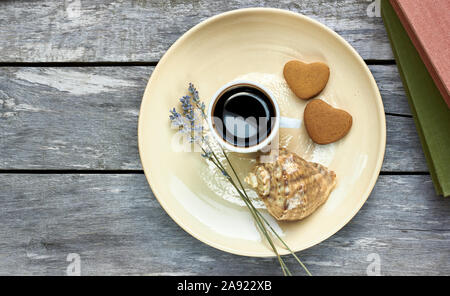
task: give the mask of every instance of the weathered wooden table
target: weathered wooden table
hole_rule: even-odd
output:
[[[174,223],[159,205],[151,191],[142,172],[137,147],[137,120],[142,95],[148,79],[159,59],[170,45],[188,29],[203,19],[228,10],[254,6],[270,6],[303,13],[333,28],[356,48],[366,61],[375,77],[382,93],[387,118],[387,148],[381,175],[369,199],[354,219],[338,233],[321,244],[299,253],[314,275],[364,275],[375,254],[379,254],[382,275],[415,275],[450,274],[450,200],[436,196],[381,18],[377,16],[376,4],[371,1],[313,1],[273,1],[137,0],[130,1],[84,0],[62,1],[39,0],[35,1],[0,1],[0,274],[65,275],[68,264],[67,257],[70,252],[80,254],[82,275],[142,274],[157,275],[281,275],[277,260],[241,257],[222,252],[197,241]],[[287,259],[297,274],[304,274],[292,259]]]

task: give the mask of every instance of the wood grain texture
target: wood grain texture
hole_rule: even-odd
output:
[[[0,274],[64,275],[68,264],[65,259],[69,253],[78,253],[81,257],[81,271],[83,275],[138,274],[201,275],[280,275],[281,271],[275,259],[250,258],[232,255],[207,246],[189,235],[173,222],[159,205],[149,188],[144,176],[140,174],[120,175],[11,175],[7,174],[0,177],[0,270]],[[450,201],[436,196],[429,176],[381,176],[372,194],[362,209],[352,221],[334,236],[322,243],[299,254],[314,275],[365,275],[369,262],[365,261],[370,253],[377,253],[381,259],[381,275],[429,275],[450,273],[450,253],[448,249],[450,242]],[[304,274],[292,259],[287,259],[296,274]]]
[[[141,169],[137,148],[137,121],[140,104],[145,86],[154,67],[87,67],[75,68],[69,67],[53,68],[5,67],[0,69],[0,150],[3,154],[0,158],[0,169],[93,169],[98,170]],[[412,118],[406,117],[387,116],[387,147],[383,170],[388,171],[428,171]],[[370,66],[381,89],[387,113],[407,113],[407,100],[401,92],[401,85],[395,65],[389,66]]]
[[[69,0],[63,1],[35,0],[33,1],[0,1],[0,10],[2,14],[0,21],[0,62],[69,62],[130,61],[158,61],[171,44],[185,32],[199,22],[217,14],[231,10],[248,7],[274,7],[301,13],[311,17],[330,27],[342,36],[366,59],[393,59],[393,57],[381,18],[368,16],[367,9],[372,1],[362,0],[346,0],[342,1],[316,0],[293,1],[289,0],[245,0],[223,1],[191,0],[134,0],[130,1],[118,0],[114,1],[104,0]]]
[[[370,65],[369,67],[376,81],[382,97],[384,106],[385,112],[389,114],[405,116],[412,116],[411,112],[402,82],[398,72],[398,69],[396,65]]]
[[[137,123],[140,104],[145,86],[153,68],[137,67],[104,67],[94,68],[2,68],[0,92],[0,148],[4,154],[0,159],[0,167],[10,169],[140,169],[140,164],[137,149]]]
[[[118,67],[0,67],[0,226],[0,275],[64,275],[69,264],[66,260],[68,253],[80,253],[82,275],[121,275],[125,274],[178,275],[281,275],[277,260],[241,257],[225,253],[203,244],[189,235],[173,222],[158,204],[142,173],[127,173],[123,170],[141,170],[137,148],[137,121],[142,94],[153,67]],[[222,12],[245,7],[275,7],[305,14],[323,23],[338,32],[367,60],[392,60],[393,57],[381,18],[367,16],[367,9],[372,0],[306,0],[302,1],[246,0],[221,1],[195,0],[114,0],[68,0],[62,1],[40,0],[14,1],[0,1],[0,63],[21,63],[76,62],[83,66],[88,62],[157,62],[171,44],[185,32],[200,21]],[[301,257],[314,275],[366,275],[368,254],[379,254],[381,261],[381,275],[450,275],[450,206],[449,201],[435,195],[429,175],[385,175],[391,172],[426,172],[427,168],[401,82],[395,65],[370,65],[381,92],[387,117],[387,144],[383,171],[369,199],[354,219],[334,236],[322,243],[301,253]],[[103,174],[58,174],[48,170],[99,170]],[[304,274],[291,258],[285,257],[296,274]],[[43,170],[44,174],[19,172],[34,169]],[[111,174],[106,170],[119,170],[121,174]],[[7,171],[18,170],[15,175]]]

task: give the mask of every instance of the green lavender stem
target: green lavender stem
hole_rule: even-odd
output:
[[[265,236],[278,259],[284,275],[292,275],[277,250],[265,227],[257,213],[253,211],[248,202],[252,202],[246,199],[246,198],[239,189],[232,178],[231,178],[227,172],[227,178],[237,191],[249,209],[258,227],[263,233]],[[214,159],[211,158],[210,160],[217,168],[223,172],[226,172],[226,170],[218,159],[214,152],[212,154]]]
[[[233,174],[239,185],[238,186],[231,175],[227,171],[210,145],[204,134],[202,126],[201,127],[201,142],[207,145],[208,152],[200,145],[205,157],[213,163],[223,174],[236,190],[241,198],[244,202],[249,210],[258,228],[266,238],[269,244],[277,257],[284,275],[292,275],[292,274],[279,253],[266,226],[268,226],[271,232],[293,256],[309,275],[312,275],[307,268],[272,227],[265,217],[255,208],[246,191],[225,150],[221,147],[222,152],[233,173]],[[203,120],[207,119],[205,111],[205,105],[200,100],[197,91],[193,85],[189,83],[189,91],[192,97],[192,101],[190,96],[185,96],[180,100],[183,108],[183,117],[174,109],[170,111],[171,115],[169,117],[172,122],[181,129],[186,126],[185,122],[183,119],[189,122],[190,130],[190,136],[193,141],[195,141],[195,131],[196,133],[195,124],[196,118],[194,110],[195,108],[199,110]]]
[[[255,208],[253,204],[250,200],[246,192],[245,188],[241,182],[239,177],[236,172],[231,162],[223,148],[222,147],[222,152],[224,155],[227,161],[240,185],[245,196],[249,203],[248,202],[249,205],[265,223],[269,227],[272,232],[293,256],[297,261],[303,268],[307,273],[310,277],[312,275],[311,274],[304,264],[301,261],[289,247],[273,228],[270,224],[259,211]]]

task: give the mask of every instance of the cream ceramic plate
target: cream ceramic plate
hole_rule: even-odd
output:
[[[303,118],[304,101],[296,99],[283,80],[282,72],[284,64],[293,58],[308,62],[322,61],[328,64],[331,70],[331,76],[326,89],[318,96],[333,105],[346,110],[353,115],[353,126],[349,134],[342,140],[331,145],[319,146],[311,142],[303,126],[297,130],[281,130],[280,143],[306,159],[322,163],[336,172],[338,184],[326,203],[311,216],[299,222],[281,223],[272,222],[293,250],[300,251],[321,242],[341,229],[358,211],[365,202],[375,183],[381,167],[385,148],[385,117],[381,98],[376,84],[368,68],[353,48],[337,34],[323,25],[304,16],[286,11],[274,9],[246,9],[228,12],[206,20],[190,30],[174,43],[158,64],[146,88],[141,107],[139,121],[139,149],[145,174],[156,197],[168,214],[184,229],[198,239],[214,247],[232,253],[251,256],[273,256],[272,252],[259,234],[246,208],[241,206],[233,191],[213,169],[208,166],[198,153],[176,152],[172,146],[174,132],[168,121],[169,109],[179,104],[178,99],[187,93],[188,82],[194,83],[199,91],[201,99],[207,104],[216,90],[226,83],[236,79],[245,79],[259,82],[271,89],[280,106],[282,116]],[[233,159],[243,175],[252,163],[252,155],[234,155]]]

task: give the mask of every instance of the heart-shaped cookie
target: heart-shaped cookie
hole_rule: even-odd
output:
[[[285,64],[283,72],[286,81],[290,88],[298,98],[306,100],[309,99],[319,94],[325,87],[328,81],[330,74],[329,68],[326,64],[319,62],[308,64],[296,60],[292,60]]]
[[[318,144],[328,144],[337,141],[345,136],[349,131],[352,125],[352,116],[347,112],[343,110],[335,108],[323,101],[318,99],[315,99],[308,103],[304,111],[304,121],[307,132],[313,141]]]

